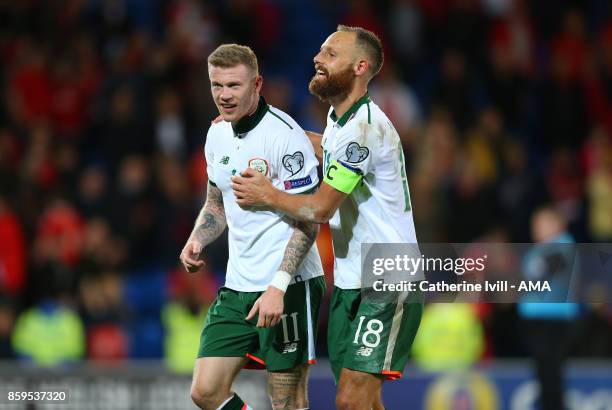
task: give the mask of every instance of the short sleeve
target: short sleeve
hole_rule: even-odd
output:
[[[318,186],[319,181],[317,171],[318,161],[315,156],[314,150],[310,141],[302,129],[293,129],[285,135],[279,138],[275,147],[275,158],[277,165],[277,174],[278,179],[277,188],[293,194],[302,193],[310,190]]]
[[[344,193],[350,194],[357,185],[366,174],[371,171],[372,161],[372,148],[371,139],[368,134],[372,132],[372,127],[367,123],[363,123],[355,121],[348,124],[339,131],[335,136],[336,140],[333,148],[329,155],[329,165],[325,171],[324,180],[327,184]]]
[[[212,137],[211,126],[207,134],[204,148],[204,152],[206,161],[206,169],[208,180],[213,186],[216,186],[215,182],[214,167],[213,168],[214,160],[214,153],[212,149]]]

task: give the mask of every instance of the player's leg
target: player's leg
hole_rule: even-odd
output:
[[[337,406],[344,406],[348,408],[352,405],[362,404],[369,410],[384,410],[381,398],[381,389],[377,385],[382,385],[382,378],[372,374],[343,369],[345,354],[350,348],[354,340],[354,330],[352,324],[359,310],[361,299],[361,289],[346,289],[334,288],[330,306],[328,333],[328,347],[330,360],[335,380],[338,385]],[[353,394],[353,390],[359,390],[358,394]],[[360,394],[365,392],[365,398]],[[354,402],[350,398],[354,396]],[[340,382],[342,374],[342,382]]]
[[[315,362],[315,347],[316,333],[320,303],[325,291],[325,279],[321,276],[306,281],[297,283],[289,286],[284,299],[285,305],[283,314],[280,323],[272,328],[260,330],[260,344],[265,358],[266,366],[269,372],[268,389],[274,409],[308,409],[308,398],[307,389],[309,365]]]
[[[226,288],[222,288],[209,310],[201,336],[198,357],[194,370],[191,392],[192,399],[198,407],[208,410],[215,410],[219,409],[228,410],[243,410],[244,404],[241,399],[231,391],[232,384],[239,371],[249,360],[247,356],[258,348],[258,333],[254,324],[243,320],[260,294],[256,292],[238,292]]]
[[[268,391],[272,404],[273,410],[281,410],[306,409],[309,407],[307,386],[308,382],[309,364],[301,364],[287,371],[269,372],[268,379]]]
[[[385,410],[385,407],[382,401],[382,389],[383,388],[379,389],[378,394],[375,398],[375,401],[372,408],[374,410]]]
[[[299,370],[300,376],[298,380],[297,385],[295,392],[295,397],[296,409],[309,409],[308,388],[308,383],[310,368],[310,364],[303,364],[297,367],[302,369]]]
[[[381,389],[384,378],[382,375],[362,372],[343,368],[341,374],[336,397],[336,408],[339,410],[361,410],[384,409],[380,400]]]
[[[361,293],[359,289],[351,289],[347,290],[334,287],[330,302],[328,324],[327,343],[330,363],[336,384],[338,384],[343,366],[345,353],[350,345],[352,334],[351,332],[352,322],[358,310],[361,297]]]
[[[418,293],[404,293],[388,296],[391,298],[372,298],[362,295],[357,312],[352,321],[344,354],[337,398],[338,408],[355,409],[380,409],[384,408],[380,399],[380,390],[384,379],[393,380],[400,378],[408,359],[411,347],[419,325],[422,313],[422,295]],[[357,389],[368,393],[364,408],[363,395],[353,393]]]
[[[194,371],[191,389],[191,397],[194,403],[200,408],[206,410],[215,410],[219,409],[228,410],[242,410],[244,406],[243,402],[231,389],[233,383],[238,373],[249,359],[245,357],[204,357],[197,359]]]

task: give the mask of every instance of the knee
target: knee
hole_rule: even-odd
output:
[[[191,391],[191,399],[195,405],[202,409],[206,409],[208,406],[206,405],[209,400],[210,402],[210,392],[203,388],[196,386],[192,386]]]
[[[353,410],[358,409],[360,404],[357,395],[352,394],[348,389],[339,389],[336,396],[336,410]]]
[[[214,388],[214,386],[210,385],[193,385],[191,389],[191,398],[195,405],[202,409],[216,409],[219,403],[228,397],[223,397],[223,392],[219,389]]]

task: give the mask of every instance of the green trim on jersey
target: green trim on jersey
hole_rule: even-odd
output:
[[[324,178],[324,182],[341,192],[346,194],[350,194],[361,180],[363,176],[348,168],[334,159],[327,168]]]
[[[411,201],[407,179],[405,163],[405,160],[403,152],[403,147],[401,142],[402,141],[398,142],[399,158],[401,165],[400,164],[401,169],[400,169],[402,185],[405,205],[404,212],[408,212],[412,210],[411,205]]]
[[[209,179],[208,182],[208,183],[214,187],[217,187],[216,183],[213,182],[213,181]]]
[[[271,110],[270,109],[268,105],[268,112],[277,118],[281,121],[291,129],[293,129],[293,127],[282,118]]]
[[[318,190],[318,186],[315,186],[310,189],[300,193],[297,195],[304,195],[313,194]]]
[[[338,120],[334,110],[330,115],[330,118],[340,126],[344,126],[349,119],[363,104],[367,104],[371,101],[370,97],[368,93],[367,93],[356,101],[348,110],[344,115],[343,115]],[[370,121],[370,115],[368,115],[368,121]],[[369,105],[368,108],[369,111]]]
[[[249,132],[256,127],[259,123],[264,117],[267,112],[269,111],[269,107],[265,100],[263,96],[260,97],[256,111],[251,115],[243,117],[234,125],[231,126],[236,136],[240,136]]]

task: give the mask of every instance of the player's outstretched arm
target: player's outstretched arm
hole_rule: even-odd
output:
[[[185,268],[188,272],[196,272],[205,264],[201,257],[201,253],[204,248],[218,238],[224,230],[227,224],[223,202],[222,194],[219,188],[209,183],[207,190],[207,196],[206,201],[197,218],[190,236],[180,255],[180,259]]]
[[[267,206],[278,210],[297,220],[315,223],[325,223],[331,218],[347,195],[323,182],[314,194],[304,194],[292,195],[276,189],[267,178],[255,170],[247,169],[239,176],[232,177],[232,188],[237,198],[237,203],[241,206]]]
[[[268,288],[256,302],[246,318],[248,320],[252,319],[259,312],[257,327],[271,327],[276,325],[280,321],[284,308],[284,295],[289,284],[297,272],[300,265],[313,245],[318,234],[319,228],[317,224],[297,221],[295,221],[293,233],[286,246],[283,258],[276,274]]]

